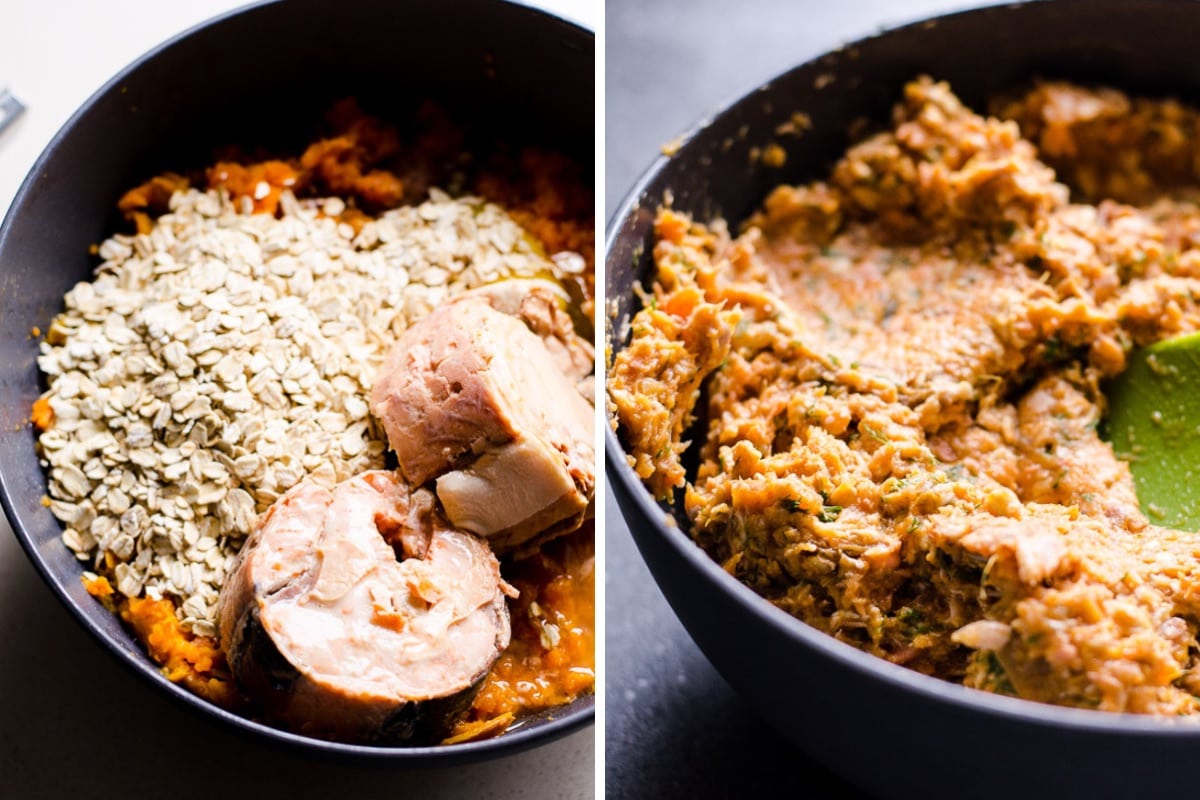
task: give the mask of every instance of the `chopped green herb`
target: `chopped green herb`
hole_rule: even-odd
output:
[[[897,614],[897,619],[907,628],[907,633],[911,636],[926,634],[939,628],[927,620],[925,616],[920,610],[906,606],[901,609]]]
[[[1058,335],[1056,334],[1048,338],[1044,345],[1044,354],[1046,359],[1051,361],[1056,360],[1063,356],[1065,351],[1064,345]]]
[[[999,693],[1015,695],[1015,690],[1003,666],[994,651],[986,651],[981,654],[984,661],[984,667],[993,690]]]
[[[890,439],[882,432],[866,424],[860,424],[860,430],[875,441],[885,444],[890,442]]]
[[[833,505],[824,505],[817,518],[822,522],[829,523],[836,521],[843,508],[841,506]]]

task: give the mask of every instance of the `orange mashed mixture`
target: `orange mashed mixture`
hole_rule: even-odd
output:
[[[974,688],[1062,706],[1200,719],[1200,534],[1158,525],[1140,509],[1130,470],[1102,437],[1107,380],[1123,371],[1133,348],[1200,330],[1200,109],[1171,100],[1140,100],[1112,90],[1049,82],[997,102],[995,117],[968,109],[945,84],[924,78],[906,85],[887,128],[853,144],[821,181],[776,187],[735,237],[722,225],[705,225],[669,209],[660,209],[655,230],[653,287],[609,373],[609,402],[633,467],[658,498],[681,494],[690,534],[718,564],[773,604],[829,635],[896,664]],[[699,452],[695,468],[680,460],[691,438]]]

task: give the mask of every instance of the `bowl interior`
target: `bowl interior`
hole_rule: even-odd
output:
[[[775,78],[731,104],[684,135],[675,154],[656,158],[610,220],[605,246],[606,352],[617,353],[628,340],[630,319],[640,306],[636,290],[653,274],[653,219],[664,198],[701,221],[723,216],[734,230],[780,183],[800,183],[822,177],[851,142],[850,131],[863,120],[875,126],[884,124],[905,83],[922,73],[947,82],[970,107],[986,109],[987,98],[1040,76],[1112,84],[1131,92],[1200,101],[1200,68],[1193,58],[1189,34],[1200,21],[1200,7],[1183,3],[1062,0],[1013,4],[958,13],[884,32],[838,49]],[[929,786],[912,774],[935,760],[940,781],[971,780],[971,792],[995,797],[1016,791],[1032,769],[1105,792],[1128,784],[1134,774],[1157,788],[1172,782],[1158,771],[1164,752],[1184,753],[1200,739],[1200,730],[1130,716],[1059,708],[974,692],[902,669],[828,638],[760,599],[713,563],[686,535],[688,520],[679,507],[655,502],[625,461],[620,438],[606,429],[607,472],[634,537],[664,595],[705,654],[749,704],[793,740],[863,786],[888,794],[912,795]],[[986,787],[973,780],[985,742],[989,759],[1014,766],[1011,776],[989,773]],[[1076,738],[1073,746],[1041,757],[1032,742],[1069,729]],[[783,167],[765,166],[751,151],[774,141],[788,154]],[[808,114],[813,127],[797,137],[775,133],[797,111]],[[876,726],[885,746],[858,747],[864,725]],[[921,720],[921,736],[912,742],[896,719]],[[794,657],[790,678],[776,662]]]
[[[338,745],[286,734],[221,711],[165,680],[117,620],[86,594],[79,579],[82,567],[60,542],[61,526],[41,503],[46,488],[29,423],[30,406],[44,388],[36,366],[37,343],[31,329],[45,329],[71,286],[90,277],[96,263],[88,248],[123,227],[115,203],[123,192],[163,170],[182,172],[212,163],[217,147],[236,146],[294,153],[318,134],[320,121],[334,99],[352,96],[381,117],[410,115],[426,99],[435,101],[473,129],[513,144],[543,144],[570,155],[589,177],[594,170],[594,34],[541,11],[496,0],[463,0],[450,6],[437,0],[416,0],[399,5],[387,0],[289,0],[253,6],[203,24],[141,57],[90,98],[53,139],[22,186],[0,230],[0,364],[0,499],[18,538],[45,579],[79,619],[119,658],[181,701],[255,735],[334,755],[461,762],[524,749],[592,720],[593,697],[534,717],[498,739],[449,747],[377,748]]]

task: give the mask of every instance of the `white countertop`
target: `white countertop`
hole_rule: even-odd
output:
[[[186,712],[118,664],[72,618],[42,582],[4,521],[0,519],[0,711],[0,798],[156,797],[187,798],[353,797],[492,798],[589,798],[595,796],[595,726],[540,748],[494,762],[432,771],[334,766],[305,760],[249,742]],[[0,88],[8,85],[28,109],[0,138],[0,215],[7,210],[24,177],[46,144],[71,113],[112,75],[158,43],[194,25],[245,3],[226,0],[103,0],[0,0]],[[596,29],[603,9],[599,0],[528,0]]]

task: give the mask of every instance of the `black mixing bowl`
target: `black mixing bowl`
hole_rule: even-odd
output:
[[[88,249],[121,227],[116,201],[126,190],[164,170],[182,172],[212,163],[218,146],[260,147],[294,153],[318,133],[320,120],[335,98],[356,96],[367,109],[414,108],[424,99],[435,100],[456,118],[514,144],[543,143],[570,155],[591,175],[594,150],[594,36],[590,31],[538,10],[495,0],[340,0],[288,0],[249,7],[203,24],[149,52],[110,81],[74,114],[36,162],[0,228],[0,484],[0,500],[19,540],[45,580],[81,623],[124,664],[190,708],[248,735],[321,755],[426,765],[460,763],[513,753],[549,741],[594,720],[594,697],[586,696],[568,706],[538,715],[496,739],[445,747],[379,748],[329,743],[283,732],[218,709],[165,679],[118,620],[83,590],[80,564],[60,541],[61,526],[41,503],[46,487],[29,422],[31,406],[42,390],[35,361],[38,347],[30,329],[46,326],[61,308],[64,292],[90,275],[96,263]]]
[[[757,713],[799,746],[866,790],[882,796],[1012,797],[1017,796],[1167,796],[1191,786],[1190,757],[1200,751],[1200,724],[1054,707],[970,690],[904,669],[836,641],[775,608],[721,569],[686,535],[687,518],[675,508],[656,503],[626,463],[618,436],[606,431],[607,474],[638,547],[670,605],[706,656]],[[658,157],[624,201],[608,228],[606,258],[607,345],[616,353],[626,343],[629,319],[639,306],[634,287],[652,274],[652,218],[668,192],[675,208],[704,220],[720,214],[734,226],[757,208],[775,185],[821,178],[850,142],[850,128],[861,118],[884,123],[905,82],[922,73],[946,80],[970,107],[986,108],[986,98],[1037,76],[1110,83],[1135,93],[1176,96],[1200,103],[1200,63],[1195,58],[1194,32],[1200,28],[1200,4],[1159,0],[1057,0],[972,10],[887,31],[841,48],[773,79],[683,135],[673,155]],[[766,166],[751,153],[774,140],[788,151],[783,168]],[[797,138],[775,134],[796,110],[809,114],[813,128]]]

